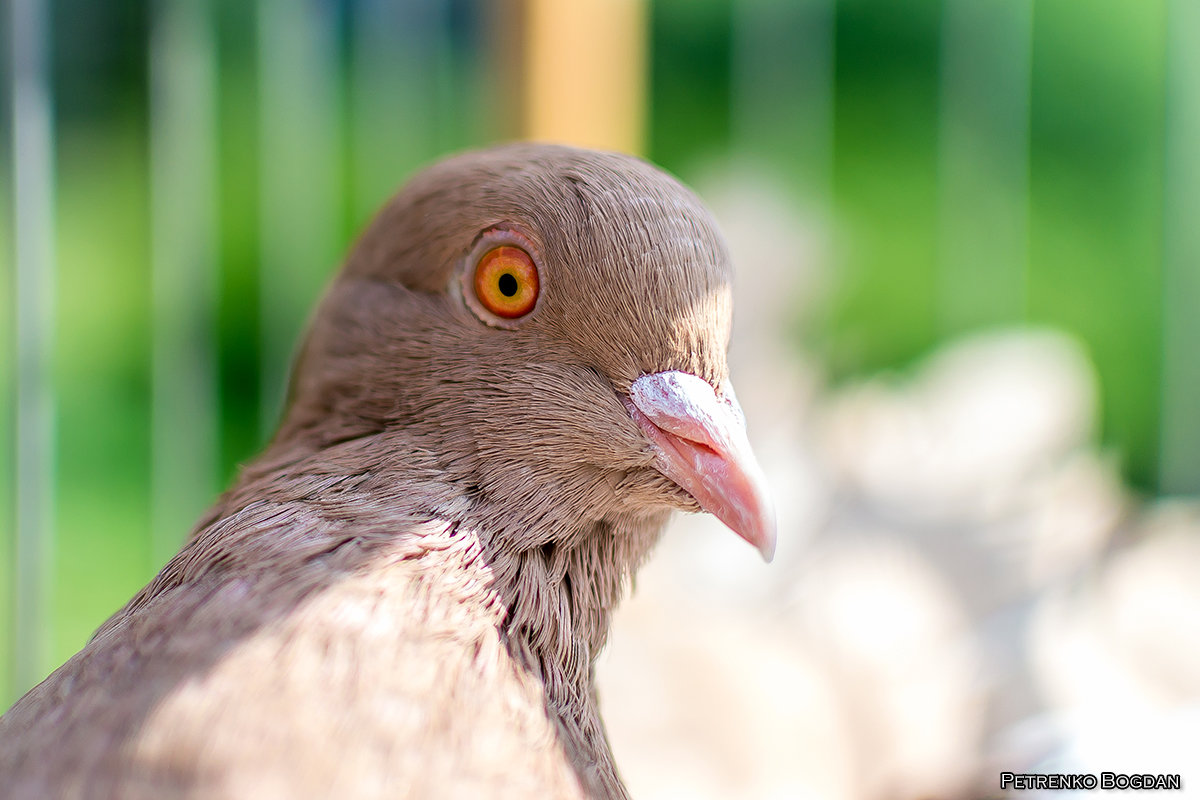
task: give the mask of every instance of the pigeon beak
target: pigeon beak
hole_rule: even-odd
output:
[[[705,511],[711,513],[758,550],[766,561],[772,561],[776,543],[776,518],[764,477],[746,437],[744,417],[730,386],[725,384],[721,398],[708,382],[694,375],[676,371],[641,376],[631,385],[627,405],[630,413],[653,445],[656,453],[655,467],[689,493]]]

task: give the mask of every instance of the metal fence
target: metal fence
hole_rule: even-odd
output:
[[[100,20],[118,10],[42,0],[10,0],[6,8],[7,161],[0,226],[0,332],[7,418],[0,500],[10,527],[0,576],[9,698],[36,682],[168,557],[236,463],[248,457],[276,418],[290,353],[308,310],[355,229],[414,166],[445,151],[519,134],[639,147],[686,176],[706,160],[750,158],[775,170],[830,228],[833,284],[814,344],[842,372],[899,363],[944,337],[983,325],[1033,321],[1073,328],[1092,346],[1105,379],[1114,445],[1154,437],[1146,459],[1162,492],[1200,491],[1200,358],[1200,224],[1200,5],[1187,0],[1141,6],[1145,23],[1128,33],[1113,25],[1127,11],[1018,0],[949,0],[898,11],[883,2],[737,0],[581,3],[575,13],[547,0],[495,4],[446,0],[262,0],[244,5],[203,0],[156,0],[123,46],[144,64],[145,98],[96,139],[56,124],[57,94],[74,63],[54,55],[67,14]],[[1107,24],[1094,38],[1129,44],[1130,82],[1158,86],[1134,134],[1136,145],[1096,146],[1091,168],[1145,176],[1096,214],[1110,220],[1136,207],[1129,248],[1098,263],[1085,251],[1066,272],[1048,268],[1080,238],[1049,236],[1047,203],[1079,201],[1049,147],[1090,146],[1094,130],[1055,130],[1046,125],[1073,93],[1053,30]],[[878,77],[903,61],[930,81],[893,95]],[[1145,420],[1125,423],[1127,396],[1154,407]],[[128,181],[107,184],[106,161],[128,160]],[[141,237],[104,249],[88,237]],[[1103,296],[1093,293],[1088,264],[1103,273]],[[133,217],[106,230],[118,203]]]

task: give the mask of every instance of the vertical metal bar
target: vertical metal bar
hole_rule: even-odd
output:
[[[15,332],[15,279],[12,248],[14,195],[11,171],[15,159],[12,147],[12,62],[10,46],[11,4],[0,5],[0,149],[4,153],[0,158],[0,621],[0,707],[6,708],[13,698],[9,693],[16,688],[13,673],[15,650],[15,551],[16,545],[15,488],[15,401],[16,397]]]
[[[733,7],[732,96],[732,140],[739,151],[766,154],[773,163],[788,162],[788,181],[799,185],[801,193],[826,209],[831,202],[832,191],[834,56],[834,0],[802,0],[793,3],[774,0],[738,0]]]
[[[438,46],[444,44],[443,19],[445,15],[441,0],[364,0],[356,5],[352,31],[350,107],[350,135],[352,142],[352,213],[355,221],[365,221],[399,185],[404,175],[419,162],[437,154],[436,122],[431,111],[436,108]]]
[[[215,50],[207,0],[159,0],[155,3],[150,52],[151,255],[153,288],[152,423],[152,554],[156,569],[175,552],[191,524],[211,500],[217,472],[217,403],[215,310],[217,285]]]
[[[1032,0],[946,0],[943,13],[939,158],[940,220],[940,302],[943,332],[1019,320],[1026,311],[1028,247],[1029,184],[1028,180],[1032,37]]]
[[[54,234],[53,115],[49,69],[48,3],[43,0],[12,0],[10,33],[13,58],[12,117],[17,372],[16,383],[16,422],[15,661],[13,677],[17,693],[23,692],[40,679],[47,664],[50,620],[48,604],[52,559],[54,471],[54,405],[52,373],[55,275]]]
[[[340,190],[339,178],[341,105],[338,100],[340,62],[338,58],[334,5],[320,0],[258,0],[261,271],[260,293],[262,337],[261,430],[265,434],[273,430],[281,409],[290,357],[296,350],[303,323],[317,294],[335,265],[339,226]]]
[[[527,29],[523,84],[525,88],[525,137],[637,153],[643,147],[646,61],[646,11],[643,0],[527,0],[525,8]]]
[[[1200,357],[1196,348],[1200,342],[1200,228],[1200,4],[1192,0],[1170,0],[1167,19],[1167,40],[1164,238],[1164,317],[1163,372],[1159,489],[1169,493],[1200,493]]]

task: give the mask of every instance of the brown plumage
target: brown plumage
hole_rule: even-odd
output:
[[[593,693],[593,663],[607,636],[610,614],[674,508],[714,511],[769,555],[774,523],[728,387],[725,355],[730,325],[730,265],[719,232],[698,199],[672,178],[631,157],[541,145],[512,145],[451,158],[420,173],[385,207],[360,239],[317,312],[295,370],[286,416],[273,441],[208,513],[176,557],[75,656],[0,718],[0,786],[13,797],[623,797]],[[520,242],[536,260],[542,286],[535,310],[519,320],[492,318],[472,295],[473,252],[496,235]]]

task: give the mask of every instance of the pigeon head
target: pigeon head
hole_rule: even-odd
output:
[[[429,511],[468,522],[485,514],[516,546],[529,548],[579,536],[599,520],[659,519],[668,508],[710,511],[769,558],[774,550],[774,516],[729,378],[726,357],[732,314],[730,257],[715,224],[697,197],[673,177],[631,156],[523,143],[451,157],[421,172],[383,208],[357,243],[319,310],[294,372],[289,408],[276,441],[321,447],[381,433],[372,470],[436,473],[450,490],[434,494]]]

